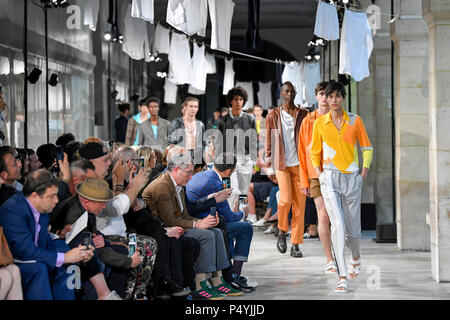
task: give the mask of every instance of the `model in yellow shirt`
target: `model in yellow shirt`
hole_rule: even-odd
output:
[[[311,152],[311,161],[320,182],[320,188],[331,223],[331,239],[339,274],[339,280],[335,292],[348,292],[347,271],[350,278],[356,277],[360,270],[360,249],[359,244],[361,232],[361,215],[360,211],[362,184],[367,175],[372,157],[373,150],[362,120],[358,115],[346,112],[342,109],[346,94],[344,86],[338,82],[331,82],[325,90],[330,112],[316,120],[313,127],[313,136]],[[363,151],[364,162],[361,176],[359,172],[357,150],[357,141]],[[344,253],[346,245],[350,247],[352,255],[347,270]]]

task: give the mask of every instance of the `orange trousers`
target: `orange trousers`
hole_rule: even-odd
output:
[[[291,244],[303,244],[304,222],[305,208],[306,196],[301,191],[300,185],[299,166],[294,167],[287,167],[286,170],[277,170],[276,175],[278,182],[280,197],[278,204],[278,230],[286,232],[289,230],[288,214],[292,205],[291,234]]]

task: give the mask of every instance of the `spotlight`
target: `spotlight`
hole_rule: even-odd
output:
[[[350,1],[346,0],[341,1],[345,4],[346,4]]]
[[[155,61],[155,57],[154,56],[150,56],[150,60],[151,62]]]
[[[48,79],[48,84],[51,86],[56,86],[59,80],[58,77],[58,75],[54,73],[52,73],[52,74],[49,80]]]
[[[123,43],[123,39],[124,39],[123,35],[119,33],[119,38],[118,36],[119,43],[123,44],[121,43]]]
[[[107,31],[104,35],[104,39],[107,41],[111,41],[112,37],[111,33]]]
[[[320,55],[319,54],[315,54],[314,56],[315,60],[320,60]]]
[[[113,99],[117,99],[116,98],[118,94],[118,91],[116,90],[114,90],[111,94],[111,98]]]
[[[163,60],[159,57],[158,56],[155,60],[155,62],[159,62]]]
[[[308,54],[308,55],[304,57],[308,60],[312,60],[312,56]]]
[[[136,93],[130,97],[130,100],[133,101],[137,101],[138,100],[140,96]]]
[[[33,68],[33,69],[29,75],[28,76],[28,81],[33,84],[34,84],[38,81],[40,74],[41,76],[42,71],[37,68]]]

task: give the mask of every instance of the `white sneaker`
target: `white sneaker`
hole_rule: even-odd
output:
[[[276,232],[276,228],[271,225],[264,231],[264,234],[272,234]]]
[[[256,214],[248,214],[247,219],[246,218],[247,222],[248,222],[253,225],[253,224],[257,222]]]
[[[114,290],[103,300],[123,300]]]
[[[253,226],[257,227],[261,227],[265,225],[263,224],[267,221],[263,218],[259,219],[258,221],[254,223],[253,222]]]

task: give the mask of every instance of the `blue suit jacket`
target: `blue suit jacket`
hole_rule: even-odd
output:
[[[34,244],[36,228],[34,217],[26,199],[22,193],[18,193],[5,202],[0,208],[0,224],[4,229],[4,233],[6,237],[9,247],[14,258],[23,261],[35,260],[38,262],[46,264],[49,270],[56,266],[57,254],[55,245],[51,239],[48,230],[49,214],[40,214],[39,223],[41,227],[39,234],[38,247]]]
[[[223,190],[223,186],[221,181],[217,173],[212,170],[204,171],[195,174],[186,186],[186,195],[190,201],[196,201],[213,193]],[[224,216],[226,222],[235,222],[241,220],[245,214],[242,212],[233,212],[230,207],[227,200],[217,204],[216,205],[216,209],[220,215]],[[196,215],[193,217],[200,218],[206,217],[209,213],[209,210],[208,212],[203,212]]]

